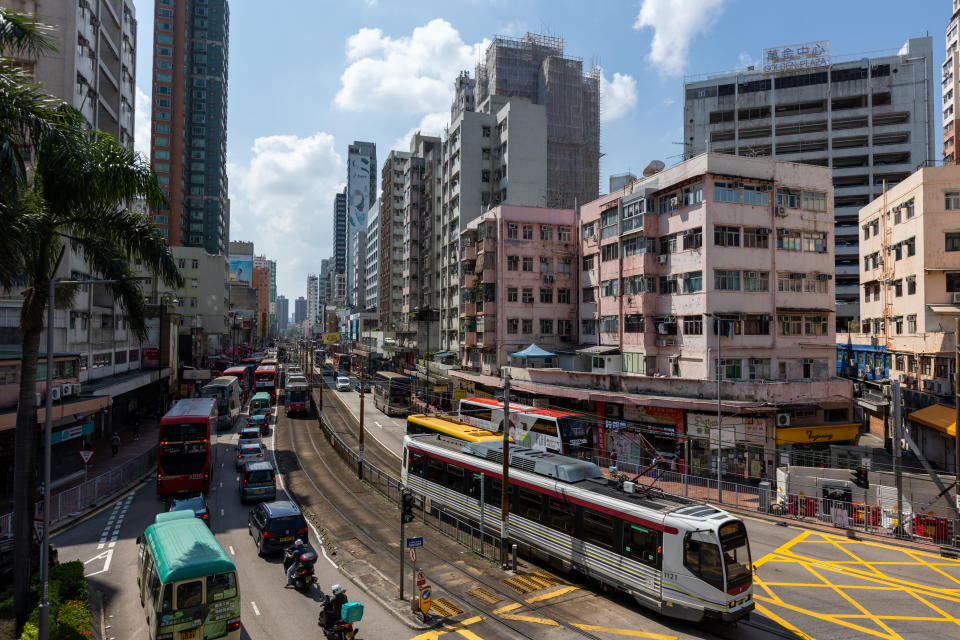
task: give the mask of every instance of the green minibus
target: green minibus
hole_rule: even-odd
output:
[[[253,397],[250,402],[248,415],[256,415],[262,413],[268,416],[272,414],[271,399],[268,392],[257,392]]]
[[[240,636],[240,595],[235,566],[206,525],[190,511],[176,511],[158,514],[155,520],[137,540],[139,546],[138,565],[138,581],[141,604],[144,608],[151,640],[194,640],[217,639],[238,640]]]

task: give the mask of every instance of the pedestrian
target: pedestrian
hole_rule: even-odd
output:
[[[139,440],[140,436],[140,418],[138,414],[134,419],[133,432],[133,440]]]
[[[114,457],[118,454],[120,443],[120,437],[115,431],[111,440],[112,454]]]

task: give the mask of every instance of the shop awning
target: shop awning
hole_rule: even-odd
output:
[[[935,314],[953,314],[960,315],[960,306],[948,304],[927,304],[928,308]]]
[[[594,345],[589,347],[577,349],[577,353],[591,355],[600,355],[613,354],[619,352],[619,347],[614,345]]]
[[[803,427],[777,428],[776,433],[776,444],[835,443],[848,442],[856,439],[859,431],[859,422],[850,424],[830,425],[823,425]]]
[[[908,415],[908,419],[941,432],[950,436],[955,436],[956,432],[955,419],[955,408],[940,404],[934,404],[912,413]]]

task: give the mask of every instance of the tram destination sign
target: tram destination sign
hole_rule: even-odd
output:
[[[763,49],[761,54],[762,68],[764,72],[775,72],[823,67],[830,66],[830,40],[825,40],[812,42],[780,46]]]

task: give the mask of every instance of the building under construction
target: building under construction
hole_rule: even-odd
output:
[[[566,208],[595,199],[599,193],[600,123],[600,69],[595,69],[584,75],[582,59],[564,56],[562,38],[528,33],[519,39],[497,36],[487,49],[484,61],[477,65],[474,82],[461,76],[451,112],[471,111],[489,96],[520,97],[545,106],[547,126],[547,207]]]

